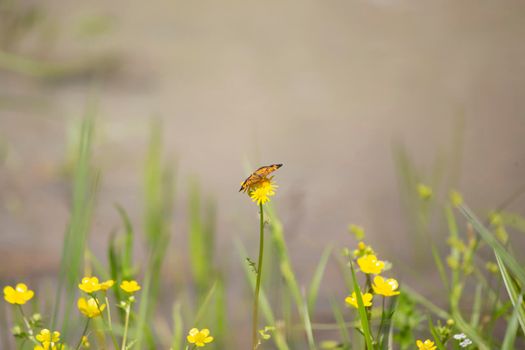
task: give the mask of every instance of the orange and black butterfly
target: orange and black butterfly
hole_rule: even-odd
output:
[[[273,165],[263,166],[254,171],[241,185],[239,192],[243,191],[244,192],[248,191],[252,187],[258,183],[263,180],[270,174],[280,168],[284,164],[271,164]]]

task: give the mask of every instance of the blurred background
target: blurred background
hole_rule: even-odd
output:
[[[411,1],[407,0],[315,1],[88,1],[0,1],[0,281],[4,284],[24,279],[40,290],[51,290],[59,267],[63,236],[70,216],[70,178],[67,171],[81,118],[88,113],[95,117],[93,164],[101,173],[88,243],[104,263],[109,237],[123,226],[114,204],[125,207],[138,234],[143,227],[144,169],[152,127],[158,126],[163,140],[163,160],[174,165],[176,182],[170,229],[172,235],[162,273],[165,282],[178,290],[191,266],[188,257],[188,203],[192,186],[198,186],[203,197],[215,202],[216,264],[225,270],[228,281],[229,321],[238,326],[248,322],[250,313],[246,287],[241,258],[234,248],[234,240],[241,240],[254,258],[257,247],[257,209],[246,195],[237,193],[240,182],[257,166],[284,162],[276,177],[279,187],[273,202],[283,223],[290,254],[300,284],[308,282],[325,245],[356,246],[346,227],[353,222],[366,228],[367,239],[385,260],[393,261],[398,280],[416,285],[420,293],[439,300],[439,292],[429,283],[436,279],[432,262],[418,255],[403,199],[403,162],[409,159],[420,181],[433,186],[444,197],[451,187],[460,190],[471,207],[482,215],[506,202],[507,209],[523,213],[525,198],[517,195],[525,180],[525,20],[525,4],[521,1]],[[331,294],[342,297],[346,292],[336,265],[329,263],[320,296],[319,315],[331,308],[323,298]],[[432,233],[439,247],[447,246],[437,224]],[[164,290],[162,299],[172,303],[175,296]],[[137,242],[136,255],[144,254]]]

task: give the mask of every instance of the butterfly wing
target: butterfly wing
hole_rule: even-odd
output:
[[[266,177],[273,172],[281,167],[284,164],[271,164],[273,165],[263,166],[254,171],[241,185],[239,192],[244,191],[245,193],[248,189],[248,188],[255,184],[262,179]]]

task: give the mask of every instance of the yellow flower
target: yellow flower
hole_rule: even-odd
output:
[[[52,345],[49,343],[44,343],[41,345],[35,345],[34,350],[59,350],[57,346],[56,345]],[[63,347],[59,348],[62,349],[62,348]]]
[[[384,267],[385,267],[385,263],[383,261],[379,260],[378,260],[376,256],[372,254],[370,254],[357,259],[357,262],[362,272],[366,274],[380,274]]]
[[[38,335],[36,335],[36,339],[40,342],[42,343],[46,342],[50,342],[54,343],[59,341],[60,339],[60,332],[56,331],[52,332],[48,329],[42,329]]]
[[[433,194],[432,188],[424,184],[421,184],[421,183],[417,185],[417,191],[419,195],[420,198],[424,200],[427,200],[431,198]]]
[[[100,290],[101,286],[97,277],[84,277],[79,285],[78,284],[79,289],[89,294]]]
[[[198,347],[202,347],[206,344],[212,342],[214,338],[211,336],[209,336],[210,332],[208,329],[203,329],[199,331],[197,328],[194,328],[189,331],[188,337],[187,335],[187,340],[189,343],[194,344]]]
[[[383,277],[379,276],[375,276],[372,286],[374,293],[385,296],[392,296],[400,294],[400,292],[395,290],[397,290],[399,286],[397,280],[393,279],[394,278],[386,279],[386,281]]]
[[[102,291],[106,291],[114,285],[114,280],[108,280],[100,284],[100,288]]]
[[[352,307],[358,308],[358,304],[356,294],[354,291],[351,295],[345,298],[345,302],[349,305],[354,306]],[[364,293],[366,294],[361,294],[363,302],[364,307],[368,307],[372,306],[372,303],[373,295],[369,293]]]
[[[141,289],[141,286],[134,280],[129,281],[125,280],[120,284],[120,288],[125,291],[129,293],[133,293]]]
[[[418,350],[436,350],[437,348],[434,344],[434,342],[428,339],[424,341],[424,342],[420,340],[417,340],[416,343]]]
[[[27,286],[23,283],[18,283],[14,288],[11,286],[6,286],[3,290],[4,294],[4,298],[8,303],[22,305],[34,297],[34,293],[32,290],[28,290]]]
[[[365,232],[363,227],[358,225],[352,224],[349,227],[349,231],[353,234],[357,240],[363,240],[365,236]]]
[[[463,199],[462,195],[458,192],[454,190],[452,190],[449,194],[450,201],[454,207],[458,207],[463,203]]]
[[[106,306],[106,304],[97,305],[97,301],[93,298],[89,298],[88,300],[82,297],[78,299],[77,305],[80,312],[89,318],[93,318],[99,316]]]
[[[90,346],[90,344],[87,336],[83,336],[81,341],[82,347],[87,348],[91,347]]]
[[[267,178],[257,183],[254,187],[249,193],[249,194],[252,199],[252,201],[257,203],[258,205],[267,203],[270,199],[271,196],[275,195],[275,189],[279,186],[277,186],[272,182],[273,177],[271,178]]]

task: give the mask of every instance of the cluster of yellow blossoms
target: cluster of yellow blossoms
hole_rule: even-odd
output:
[[[385,268],[385,262],[378,259],[371,247],[362,242],[359,242],[358,249],[354,251],[354,255],[359,257],[357,263],[361,271],[367,275],[375,275],[370,289],[363,294],[361,294],[363,302],[365,307],[372,307],[373,293],[385,297],[395,296],[401,293],[398,291],[399,285],[396,279],[390,278],[386,279],[379,275]],[[345,302],[349,305],[355,308],[358,308],[356,292],[354,292],[346,298]]]
[[[88,295],[88,298],[80,297],[77,302],[78,309],[82,314],[90,319],[100,316],[107,306],[105,303],[101,303],[97,297],[96,293],[101,292],[106,293],[115,284],[115,280],[108,280],[100,283],[98,278],[93,276],[83,277],[78,286],[79,289]],[[42,328],[37,335],[32,337],[33,331],[30,327],[29,333],[33,342],[35,343],[34,350],[60,350],[65,348],[64,344],[60,344],[60,332]],[[25,304],[34,297],[34,291],[28,289],[27,285],[23,283],[18,283],[15,287],[7,286],[3,289],[5,301],[11,304],[20,306]],[[214,340],[207,328],[200,330],[196,328],[192,328],[189,332],[187,338],[188,343],[192,344],[196,347],[203,347]],[[119,286],[121,290],[129,294],[128,304],[134,302],[134,298],[133,294],[142,288],[135,280],[124,280]],[[81,347],[86,349],[90,347],[89,338],[83,333],[77,348]],[[31,323],[22,315],[29,327]],[[103,294],[107,302],[107,295]]]
[[[89,298],[80,297],[77,302],[77,306],[81,313],[87,317],[92,318],[100,316],[102,312],[106,307],[106,304],[99,302],[94,293],[100,291],[105,292],[114,285],[115,281],[109,280],[100,283],[98,278],[93,276],[94,277],[84,277],[79,285],[78,284],[79,289],[89,295]],[[141,289],[140,285],[135,280],[129,281],[125,280],[120,284],[120,288],[124,291],[131,294]]]

